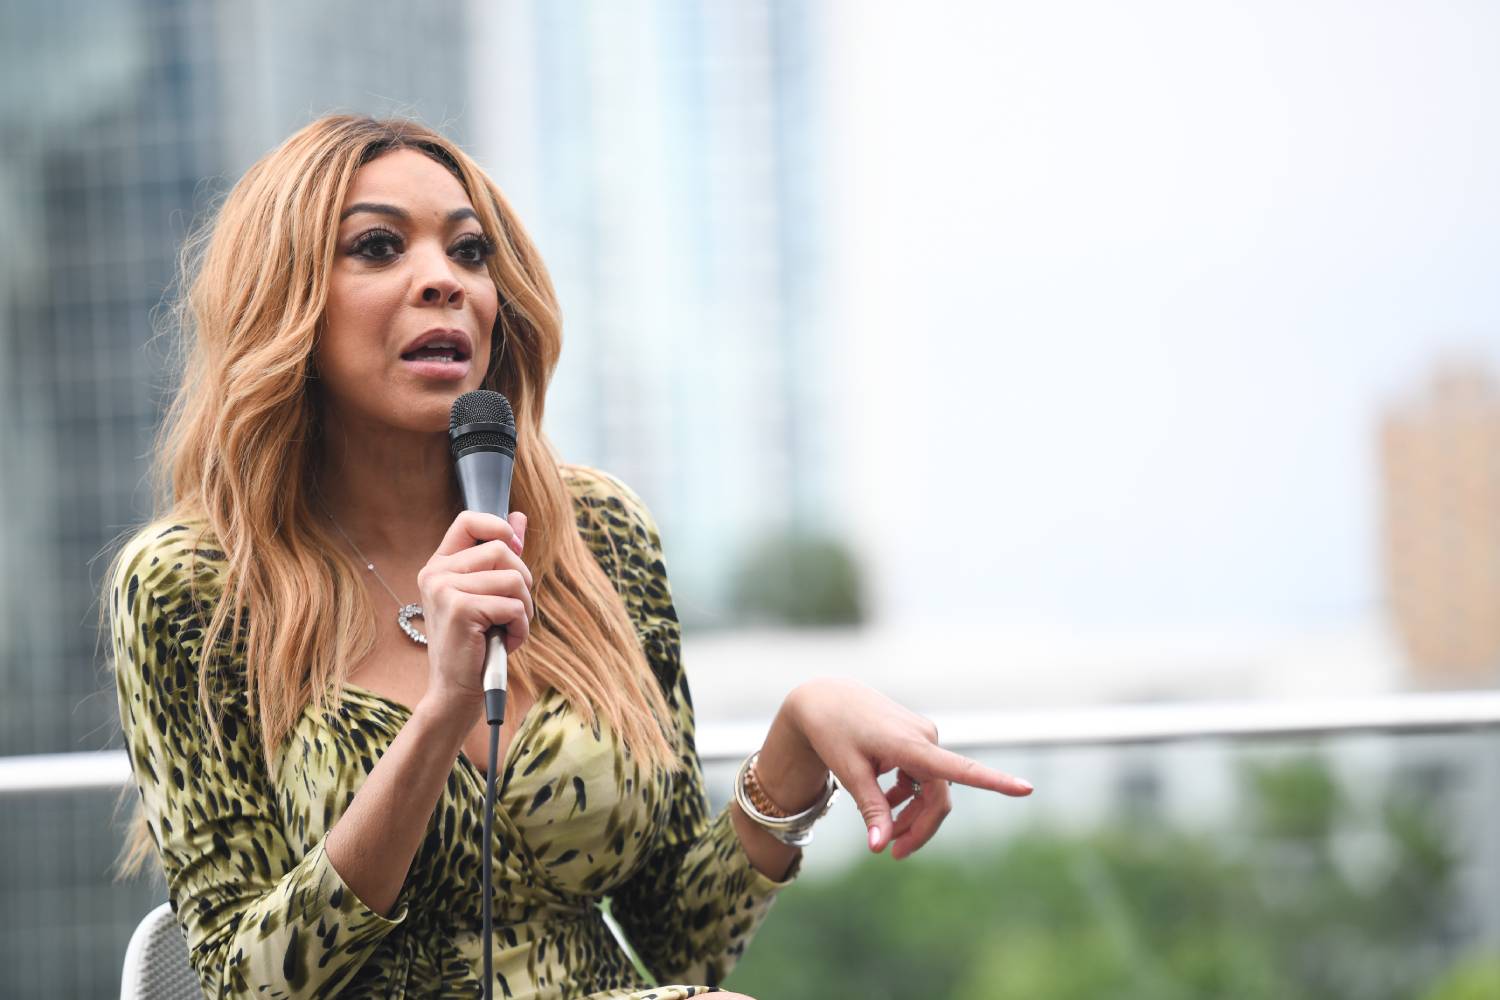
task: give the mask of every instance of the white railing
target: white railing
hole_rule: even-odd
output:
[[[943,746],[966,752],[1007,748],[1112,745],[1211,739],[1301,738],[1369,732],[1418,733],[1500,727],[1500,690],[1413,694],[1333,700],[1167,703],[975,713],[932,713]],[[119,789],[129,778],[129,766],[123,750],[0,757],[0,796]],[[698,749],[705,764],[737,761],[759,746],[766,730],[763,723],[712,723],[699,728]]]

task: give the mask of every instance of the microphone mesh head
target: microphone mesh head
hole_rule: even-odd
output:
[[[481,389],[464,393],[455,400],[450,411],[450,444],[454,456],[477,449],[501,451],[513,457],[516,444],[516,433],[512,407],[504,395],[495,391]],[[474,424],[487,424],[492,426],[477,428],[459,435],[453,435],[458,428]]]

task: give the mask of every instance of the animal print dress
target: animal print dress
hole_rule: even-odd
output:
[[[223,558],[189,525],[156,525],[131,540],[114,587],[117,691],[126,747],[167,880],[170,899],[204,990],[211,997],[468,997],[480,995],[482,973],[480,892],[483,774],[460,754],[390,915],[367,908],[344,883],[325,854],[325,837],[409,716],[408,708],[366,689],[346,684],[333,712],[305,711],[269,775],[236,669],[221,671],[211,690],[224,711],[225,750],[208,737],[198,695],[198,667],[207,606],[190,597],[190,581],[211,594]],[[648,772],[626,755],[607,723],[589,728],[555,691],[542,692],[513,737],[497,788],[493,992],[496,997],[674,1000],[713,991],[737,960],[785,882],[772,881],[750,866],[725,810],[710,818],[693,737],[693,715],[657,530],[643,502],[621,482],[591,469],[564,467],[581,532],[622,596],[681,730],[677,767]],[[644,963],[662,982],[702,984],[653,987],[643,981],[602,918],[604,899]]]

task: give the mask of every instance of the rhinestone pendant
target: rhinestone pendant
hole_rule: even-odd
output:
[[[398,613],[398,623],[401,629],[415,642],[422,645],[426,645],[428,641],[426,636],[410,623],[413,617],[424,618],[423,608],[418,604],[413,603],[402,606]]]

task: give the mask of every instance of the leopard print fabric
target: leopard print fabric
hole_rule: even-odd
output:
[[[347,887],[325,854],[325,837],[409,716],[408,708],[366,689],[346,684],[333,713],[304,712],[269,775],[233,660],[213,678],[213,700],[222,711],[225,748],[209,738],[197,691],[202,636],[222,559],[191,525],[156,525],[131,540],[113,587],[117,695],[128,755],[191,959],[206,994],[217,997],[473,997],[481,993],[480,833],[484,802],[484,775],[460,754],[403,886],[388,917],[370,910]],[[711,818],[693,738],[694,719],[658,532],[646,507],[626,485],[596,470],[565,467],[580,530],[622,597],[679,726],[681,752],[675,768],[643,772],[605,722],[590,728],[552,689],[540,695],[509,746],[497,791],[493,992],[496,997],[675,1000],[713,991],[743,951],[785,881],[772,881],[750,866],[726,810]],[[649,986],[610,932],[599,907],[603,898],[646,966],[661,981],[703,985]]]

